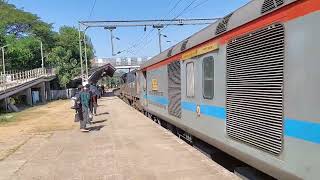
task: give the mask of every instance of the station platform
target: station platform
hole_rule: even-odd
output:
[[[149,119],[139,112],[129,106],[117,97],[104,97],[99,100],[98,115],[94,117],[94,124],[89,126],[91,130],[89,133],[83,133],[76,127],[71,130],[61,131],[57,131],[49,135],[38,135],[9,157],[0,162],[0,179],[21,179],[26,180],[33,179],[58,180],[62,179],[79,180],[97,180],[114,179],[118,180],[131,179],[144,180],[163,179],[167,180],[176,179],[195,179],[199,180],[214,179],[223,180],[239,178],[213,161],[197,150]]]

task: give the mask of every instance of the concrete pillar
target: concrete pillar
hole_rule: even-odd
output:
[[[47,101],[51,101],[51,95],[50,82],[45,82],[46,96]]]
[[[46,103],[46,86],[44,81],[43,83],[38,84],[40,85],[40,100],[42,103]]]
[[[5,104],[5,100],[3,99],[1,100],[0,101],[0,108],[1,106],[0,110],[1,109],[5,110],[6,108]]]
[[[27,88],[25,91],[27,92],[25,92],[26,96],[27,104],[31,106],[33,105],[32,100],[31,88]]]

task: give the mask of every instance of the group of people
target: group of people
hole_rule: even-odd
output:
[[[95,84],[91,83],[84,86],[80,85],[78,89],[78,91],[73,99],[74,100],[74,104],[73,108],[76,110],[75,121],[80,121],[80,130],[83,132],[89,132],[88,127],[87,129],[87,124],[92,124],[93,115],[97,116],[98,98],[99,98],[103,95],[104,91],[104,87],[102,86],[98,86]]]

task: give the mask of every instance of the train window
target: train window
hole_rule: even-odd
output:
[[[210,57],[205,57],[203,60],[203,97],[206,99],[213,99],[214,95],[214,60],[212,56],[208,56]]]
[[[194,97],[195,92],[194,73],[194,63],[192,62],[190,62],[186,64],[186,91],[187,97]]]

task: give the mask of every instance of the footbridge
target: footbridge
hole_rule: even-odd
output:
[[[97,83],[102,77],[104,77],[108,76],[112,77],[114,73],[117,69],[112,64],[108,63],[100,66],[91,68],[89,71],[88,83],[89,82]]]
[[[142,64],[149,60],[152,57],[110,57],[108,58],[97,58],[92,60],[93,64],[94,67],[98,67],[103,66],[106,64],[110,64],[111,65],[116,69],[125,69],[131,71],[129,70],[139,69],[141,64]]]
[[[73,79],[73,86],[76,87],[82,83],[82,85],[84,85],[88,83],[96,83],[103,77],[110,76],[111,78],[116,70],[117,70],[112,64],[108,63],[100,66],[94,66],[88,70],[88,78],[86,77],[85,70],[82,75],[83,78],[81,78],[81,75],[78,76]]]
[[[14,95],[21,95],[25,96],[28,105],[32,105],[32,89],[38,89],[40,93],[39,92],[40,97],[39,101],[45,102],[48,98],[50,91],[49,92],[50,86],[49,82],[56,78],[55,73],[53,69],[46,69],[39,68],[31,70],[18,72],[12,72],[0,73],[0,102]]]
[[[5,109],[7,108],[6,104],[10,104],[9,98],[12,97],[17,100],[22,101],[27,105],[31,106],[37,103],[44,103],[47,101],[52,99],[52,94],[56,93],[52,89],[53,80],[56,79],[56,74],[54,69],[45,69],[39,68],[31,70],[20,72],[12,72],[0,73],[0,105]],[[105,76],[112,76],[116,70],[111,64],[106,64],[100,67],[90,68],[88,75],[88,82],[96,83],[100,79]],[[80,76],[74,79],[75,83],[73,84],[81,84],[82,79],[80,74]],[[87,78],[83,78],[84,81]]]

